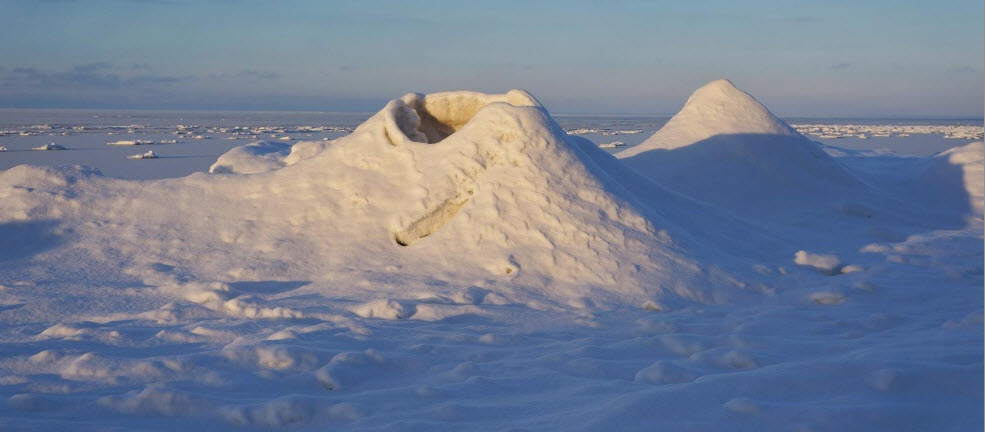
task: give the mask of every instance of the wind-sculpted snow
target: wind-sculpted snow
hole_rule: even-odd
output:
[[[826,148],[803,137],[725,80],[696,91],[682,111],[638,150],[613,157],[585,139],[565,133],[534,97],[518,89],[499,95],[464,92],[404,95],[343,137],[330,141],[269,140],[232,149],[206,172],[168,180],[130,181],[109,178],[90,168],[16,166],[0,175],[0,429],[71,429],[216,430],[235,428],[310,430],[688,430],[831,430],[972,429],[980,424],[982,361],[982,143],[974,143],[927,158]]]

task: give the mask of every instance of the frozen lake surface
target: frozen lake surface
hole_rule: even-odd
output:
[[[0,109],[0,146],[9,150],[0,154],[0,170],[23,164],[49,165],[85,165],[97,168],[106,176],[136,179],[179,177],[196,172],[206,172],[218,156],[235,147],[260,140],[287,143],[312,140],[332,140],[348,134],[372,113],[254,112],[120,110],[32,110]],[[825,144],[852,149],[887,149],[906,155],[927,156],[958,145],[981,139],[982,121],[971,119],[828,119],[794,118],[789,121],[809,137]],[[555,119],[569,133],[587,138],[611,153],[639,144],[667,122],[669,117],[631,115],[554,115]],[[119,141],[149,141],[158,159],[127,161],[128,156],[146,152],[142,146],[107,145]],[[31,150],[52,142],[67,147],[65,151],[37,152]],[[948,133],[963,132],[952,139]]]

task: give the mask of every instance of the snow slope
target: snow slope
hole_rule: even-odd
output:
[[[518,89],[498,96],[469,92],[406,95],[393,101],[347,136],[329,142],[259,143],[229,151],[206,173],[168,180],[130,181],[106,178],[85,167],[44,168],[21,165],[0,173],[0,406],[0,427],[7,429],[214,429],[488,430],[515,429],[640,430],[769,430],[922,429],[966,430],[980,425],[982,362],[982,143],[974,143],[927,159],[825,148],[800,136],[725,80],[696,91],[683,110],[637,152],[613,158],[588,140],[566,134],[534,97]]]

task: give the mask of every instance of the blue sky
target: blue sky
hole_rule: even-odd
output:
[[[727,78],[784,116],[982,116],[985,102],[985,13],[982,0],[896,1],[522,1],[492,1],[120,0],[0,0],[0,16],[7,17],[0,29],[0,107],[151,108],[277,110],[375,111],[387,100],[405,93],[466,89],[490,92],[519,88],[530,90],[554,112],[672,114],[693,90],[711,79]]]

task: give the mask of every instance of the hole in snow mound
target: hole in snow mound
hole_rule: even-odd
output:
[[[402,246],[408,246],[418,239],[429,236],[446,223],[452,217],[468,202],[468,198],[455,197],[445,201],[435,209],[426,214],[412,223],[402,231],[395,233],[395,241]]]
[[[528,93],[521,90],[512,90],[505,94],[493,95],[467,91],[445,92],[425,95],[412,93],[390,102],[387,107],[385,121],[387,135],[394,145],[399,145],[409,141],[432,144],[440,142],[464,126],[483,106],[497,102],[508,103],[515,106],[541,106],[539,102]]]

